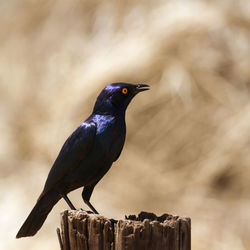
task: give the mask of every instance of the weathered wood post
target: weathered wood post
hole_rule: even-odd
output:
[[[123,220],[116,221],[112,219],[108,219],[100,215],[90,214],[84,211],[78,210],[66,210],[61,215],[61,232],[59,228],[57,231],[61,250],[134,250],[191,250],[191,220],[187,217],[182,217],[165,214],[159,217],[152,213],[142,212],[137,216],[133,215],[128,216]]]

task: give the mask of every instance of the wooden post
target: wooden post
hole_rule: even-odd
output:
[[[124,218],[126,219],[117,221],[113,219],[108,219],[100,215],[90,214],[84,211],[78,210],[65,210],[61,215],[61,232],[58,228],[57,231],[61,250],[134,250],[191,250],[191,220],[187,217],[182,217],[165,214],[159,217],[152,213],[142,212],[137,216],[131,215]]]

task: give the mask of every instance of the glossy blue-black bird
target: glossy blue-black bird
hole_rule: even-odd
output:
[[[95,186],[110,168],[113,162],[117,160],[122,150],[125,140],[126,133],[125,114],[127,107],[135,95],[150,88],[145,84],[113,83],[106,86],[97,98],[92,114],[72,133],[66,141],[63,146],[50,171],[43,190],[36,204],[17,234],[16,238],[32,236],[40,229],[52,208],[61,198],[65,199],[71,209],[76,209],[67,196],[69,192],[83,186],[82,198],[94,213],[98,213],[90,202],[91,195]]]

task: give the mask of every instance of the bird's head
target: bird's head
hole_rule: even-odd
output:
[[[149,90],[149,85],[143,84],[118,83],[113,83],[106,86],[99,95],[95,104],[94,110],[93,112],[97,114],[108,114],[123,113],[125,112],[128,105],[131,101],[135,95],[142,91]]]

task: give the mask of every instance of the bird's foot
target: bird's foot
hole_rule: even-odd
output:
[[[87,210],[83,210],[85,209],[80,208],[80,210],[85,212],[89,214],[94,214],[93,211]]]
[[[119,221],[112,218],[110,219],[108,220],[110,220],[112,224],[115,224]]]

